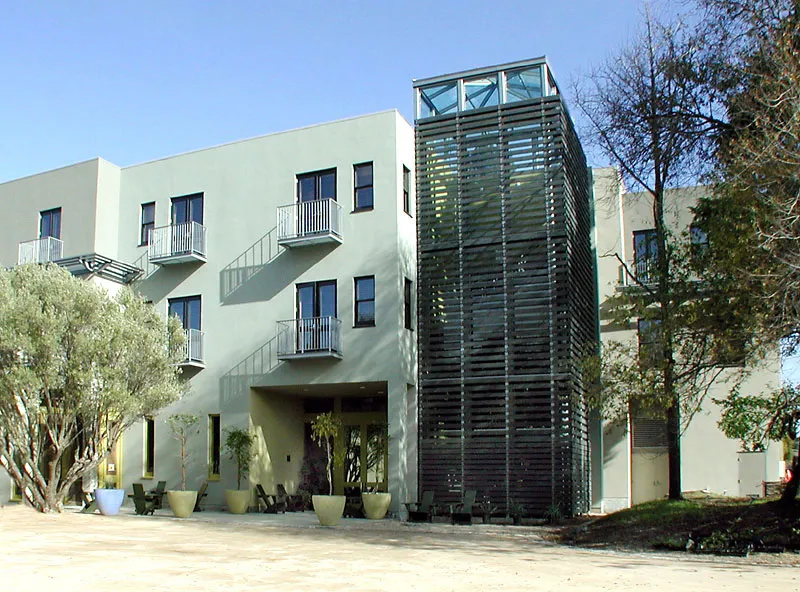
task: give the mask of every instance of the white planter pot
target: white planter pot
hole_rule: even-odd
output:
[[[197,491],[168,491],[167,494],[168,502],[175,516],[179,518],[185,518],[191,515],[194,509],[197,497]]]
[[[367,518],[373,520],[379,520],[384,518],[387,512],[392,499],[391,493],[361,493],[364,513]]]
[[[312,502],[315,512],[321,525],[328,526],[333,526],[339,523],[342,517],[346,500],[346,496],[336,495],[312,495]]]
[[[225,490],[225,500],[228,508],[231,514],[243,514],[247,513],[251,496],[249,490]]]

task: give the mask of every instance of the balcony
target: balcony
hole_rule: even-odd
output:
[[[341,230],[342,226],[342,207],[333,199],[306,201],[278,207],[278,244],[287,247],[296,247],[327,243],[342,244]]]
[[[335,317],[326,316],[278,321],[277,350],[277,359],[284,360],[318,358],[342,359],[341,334],[341,320]]]
[[[150,233],[149,262],[160,265],[177,264],[195,262],[206,262],[206,227],[196,222],[185,222],[156,228]]]
[[[640,283],[646,286],[654,285],[657,281],[657,273],[656,260],[651,258],[642,259],[628,262],[626,263],[628,271],[625,270],[625,266],[620,265],[618,282],[620,288],[631,288],[638,287]],[[630,272],[634,275],[635,279],[630,276]]]
[[[44,263],[56,261],[62,258],[63,248],[63,241],[53,237],[45,237],[39,239],[23,242],[19,244],[18,259],[18,264],[21,265],[28,263]]]
[[[196,329],[187,329],[185,332],[185,340],[184,344],[185,352],[185,359],[177,364],[182,367],[198,368],[199,369],[205,368],[204,345],[204,332]]]

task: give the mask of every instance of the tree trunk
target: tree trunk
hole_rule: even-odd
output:
[[[678,398],[675,396],[668,411],[667,418],[668,440],[668,471],[669,489],[668,496],[670,500],[678,500],[682,499],[680,435],[680,404]]]

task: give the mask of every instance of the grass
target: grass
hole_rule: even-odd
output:
[[[800,501],[787,511],[774,500],[750,500],[707,497],[703,496],[677,501],[652,501],[581,524],[565,527],[555,534],[559,542],[580,546],[643,550],[651,549],[689,550],[727,554],[743,554],[751,550],[764,551],[800,550]]]

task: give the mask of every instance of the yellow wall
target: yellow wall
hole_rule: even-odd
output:
[[[304,428],[302,400],[296,397],[260,392],[254,389],[251,392],[251,417],[252,427],[255,437],[255,456],[250,475],[251,483],[261,483],[267,493],[276,493],[276,483],[283,483],[289,493],[294,493],[299,483],[304,451]],[[290,459],[287,463],[287,454]]]

